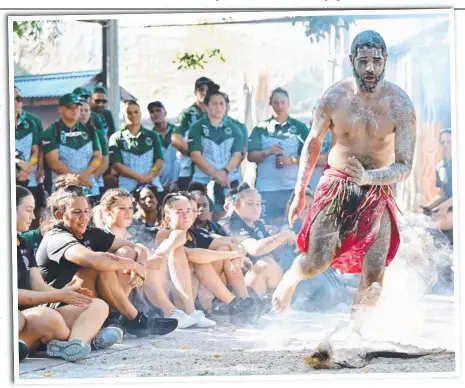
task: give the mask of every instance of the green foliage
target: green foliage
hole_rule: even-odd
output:
[[[36,44],[35,50],[40,53],[44,47],[44,37],[52,44],[55,44],[56,40],[62,33],[60,29],[62,21],[56,20],[35,20],[31,21],[13,21],[13,39],[15,43],[21,40],[26,40]]]
[[[204,70],[204,66],[209,63],[209,59],[216,58],[221,62],[225,62],[226,60],[220,49],[212,49],[206,48],[203,53],[183,53],[178,52],[175,59],[171,63],[178,64],[177,71],[182,69],[187,70],[195,70],[199,69]]]
[[[305,27],[305,35],[309,38],[311,43],[318,42],[323,39],[328,35],[331,30],[331,27],[335,26],[336,38],[340,38],[340,28],[349,29],[352,24],[356,24],[355,22],[355,18],[350,16],[312,16],[308,17],[303,17],[293,18],[292,23],[294,26],[299,20],[303,23]]]

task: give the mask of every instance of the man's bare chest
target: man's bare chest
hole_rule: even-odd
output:
[[[395,130],[395,114],[393,108],[389,105],[387,101],[382,101],[370,104],[359,102],[361,101],[353,100],[339,104],[334,111],[332,117],[333,128],[337,135],[347,138],[357,138],[361,136],[369,138],[381,140],[382,141],[394,134]]]

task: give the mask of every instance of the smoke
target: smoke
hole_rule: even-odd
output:
[[[423,215],[409,213],[399,218],[399,226],[401,238],[401,244],[395,259],[386,270],[383,285],[378,303],[361,326],[360,333],[365,340],[380,341],[392,341],[405,344],[417,343],[422,337],[425,322],[428,318],[426,309],[425,296],[433,291],[437,293],[453,292],[453,268],[452,249],[446,237],[438,232],[431,220]]]

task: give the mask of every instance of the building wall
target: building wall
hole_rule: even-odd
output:
[[[51,124],[59,119],[59,115],[58,104],[54,103],[56,104],[50,105],[41,105],[37,104],[35,105],[31,105],[23,104],[24,111],[25,110],[36,115],[41,119],[44,129],[50,126]]]

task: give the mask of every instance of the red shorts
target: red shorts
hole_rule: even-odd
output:
[[[373,186],[361,187],[364,191],[363,195],[356,199],[357,203],[352,205],[356,210],[352,212],[346,212],[348,185],[354,185],[346,179],[347,175],[338,170],[328,166],[320,180],[316,190],[314,201],[306,217],[303,225],[298,235],[297,245],[301,252],[308,253],[310,243],[309,238],[312,225],[316,217],[326,206],[330,205],[327,210],[327,215],[339,216],[339,220],[346,224],[350,223],[350,227],[341,239],[340,243],[336,250],[331,266],[336,268],[345,273],[361,273],[364,256],[377,237],[380,230],[382,216],[387,207],[391,217],[391,238],[386,260],[386,267],[390,264],[397,252],[400,242],[400,238],[395,211],[397,207],[392,196],[392,188],[388,186]]]

